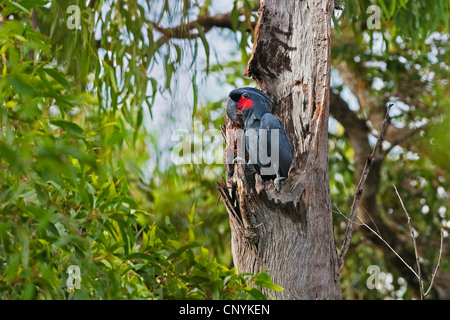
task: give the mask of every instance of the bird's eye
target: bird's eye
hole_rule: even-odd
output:
[[[245,93],[241,96],[247,99],[249,98],[248,94],[246,93]]]

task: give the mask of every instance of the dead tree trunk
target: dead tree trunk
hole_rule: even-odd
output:
[[[291,166],[288,179],[283,182],[281,192],[276,192],[272,181],[263,181],[257,173],[244,169],[242,165],[226,165],[226,183],[219,185],[219,190],[229,213],[232,236],[232,252],[234,263],[239,272],[256,272],[265,271],[271,275],[273,282],[285,288],[282,292],[268,292],[276,298],[285,299],[341,299],[341,291],[333,228],[329,182],[327,136],[328,132],[330,60],[330,31],[331,16],[334,6],[333,0],[262,0],[256,29],[253,53],[247,67],[246,75],[255,78],[259,88],[268,93],[276,105],[274,113],[283,124],[294,148],[294,160]],[[230,129],[232,125],[228,119],[222,130]],[[234,148],[233,141],[227,141],[227,148]]]

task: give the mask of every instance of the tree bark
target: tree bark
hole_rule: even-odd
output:
[[[226,165],[226,183],[219,184],[219,189],[229,214],[232,237],[232,253],[234,263],[239,272],[269,272],[273,282],[283,287],[285,291],[277,292],[262,290],[278,299],[341,299],[341,291],[332,218],[328,163],[328,134],[331,16],[334,6],[333,0],[262,0],[255,32],[255,39],[252,56],[248,64],[246,75],[255,78],[259,88],[268,93],[275,103],[274,115],[278,117],[284,126],[294,148],[294,158],[287,180],[283,182],[281,192],[276,192],[272,181],[263,181],[257,173],[240,165]],[[227,138],[227,148],[234,148],[234,144],[226,134],[226,130],[233,129],[233,124],[227,119],[222,131]]]

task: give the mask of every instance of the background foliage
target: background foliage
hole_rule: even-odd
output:
[[[134,2],[115,3],[104,19],[96,20],[93,12],[80,2],[73,2],[83,9],[80,29],[66,29],[66,1],[1,1],[2,17],[0,29],[1,74],[0,83],[1,118],[0,143],[0,211],[0,299],[232,299],[265,299],[261,292],[249,285],[266,286],[279,290],[265,273],[257,275],[239,275],[229,267],[230,257],[225,236],[223,211],[216,210],[213,180],[202,177],[195,168],[173,168],[163,172],[155,172],[152,180],[144,184],[141,167],[149,156],[146,152],[146,135],[143,129],[143,108],[150,108],[158,83],[145,72],[157,48],[139,39],[140,27],[129,19],[145,10]],[[71,265],[80,266],[82,281],[81,290],[66,289],[67,268]],[[225,252],[228,267],[218,262],[213,253]],[[102,37],[96,41],[93,30],[102,22]],[[117,35],[125,33],[134,39],[127,44]],[[167,70],[176,68],[176,61],[167,61]],[[104,46],[109,49],[102,58],[99,53]],[[30,15],[39,22],[39,28],[30,21]],[[199,214],[206,218],[204,222],[199,219]]]
[[[166,160],[172,145],[164,129],[200,120],[205,128],[219,128],[223,121],[223,102],[230,88],[253,84],[242,77],[251,49],[259,1],[231,1],[222,7],[226,15],[219,15],[216,1],[123,1],[1,0],[0,8],[0,299],[266,299],[252,284],[280,290],[264,272],[258,275],[238,275],[232,266],[228,217],[216,190],[216,181],[222,179],[224,165],[190,164],[177,166]],[[384,146],[386,154],[378,172],[381,179],[375,194],[377,207],[364,209],[388,222],[389,231],[399,235],[399,245],[411,248],[401,207],[391,185],[397,186],[418,231],[424,267],[431,274],[438,253],[439,229],[448,230],[448,161],[449,97],[448,83],[450,75],[449,2],[445,0],[434,1],[431,7],[426,1],[380,0],[375,2],[381,9],[381,29],[368,29],[366,22],[371,1],[345,1],[343,17],[334,20],[332,39],[333,93],[341,96],[359,118],[364,120],[370,130],[365,139],[372,144],[377,128],[377,114],[383,114],[387,101],[396,103],[391,127],[407,133],[403,141],[392,139]],[[388,257],[386,248],[372,243],[358,230],[341,274],[344,299],[417,298],[415,277],[399,271],[397,260]],[[355,189],[356,150],[347,128],[332,118],[330,122],[330,183],[335,211],[335,231],[338,245],[342,240],[346,221],[339,212],[348,213]],[[379,265],[386,279],[381,290],[369,290],[366,285],[367,266]],[[80,266],[82,281],[81,290],[66,289],[67,269],[70,265]],[[81,10],[80,27],[69,28],[67,22],[72,19],[66,8],[76,4]],[[447,249],[441,263],[441,275],[449,271]],[[440,297],[435,290],[431,297]]]

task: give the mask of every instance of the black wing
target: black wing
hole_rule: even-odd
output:
[[[287,177],[290,166],[293,159],[293,154],[292,147],[285,130],[278,119],[271,113],[267,113],[262,116],[260,124],[260,129],[267,129],[267,149],[270,157],[270,151],[272,147],[273,141],[271,141],[271,135],[270,131],[274,129],[278,129],[278,135],[279,139],[278,143],[279,149],[279,158],[278,156],[280,175],[283,177]]]

